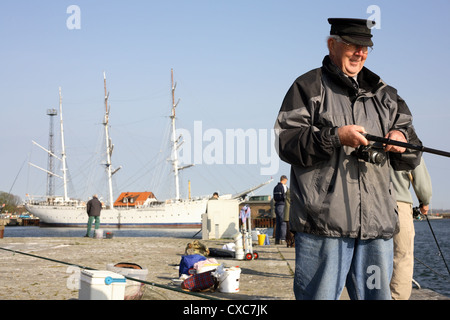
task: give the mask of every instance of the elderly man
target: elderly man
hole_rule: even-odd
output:
[[[397,230],[397,210],[390,177],[390,166],[398,170],[415,167],[420,159],[420,153],[404,152],[404,148],[389,145],[385,146],[370,145],[363,133],[387,137],[394,140],[420,144],[412,125],[412,116],[405,102],[397,95],[397,91],[364,66],[366,60],[373,45],[371,29],[375,22],[359,19],[328,19],[331,26],[330,36],[327,41],[329,53],[324,59],[322,66],[299,77],[290,88],[285,97],[275,125],[275,130],[278,136],[278,151],[281,159],[291,164],[290,191],[291,200],[290,227],[295,234],[296,262],[294,285],[294,292],[297,299],[338,299],[345,285],[351,299],[391,299],[389,285],[392,271],[393,251],[393,236]]]

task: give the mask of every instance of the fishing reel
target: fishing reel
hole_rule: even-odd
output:
[[[381,166],[383,166],[387,160],[387,156],[385,151],[384,151],[383,147],[375,144],[370,144],[366,146],[360,145],[352,154],[358,158],[366,162]]]
[[[420,220],[424,219],[423,218],[423,214],[421,212],[419,207],[413,207],[413,219]]]

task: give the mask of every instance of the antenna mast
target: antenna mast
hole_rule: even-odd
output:
[[[48,159],[47,172],[48,170],[47,179],[47,196],[49,197],[53,197],[54,195],[54,177],[52,173],[54,172],[54,163],[53,159],[54,149],[54,132],[53,127],[54,129],[53,119],[57,114],[57,110],[55,109],[47,109],[47,114],[50,118],[49,127],[49,134],[48,149],[49,153],[48,155]]]
[[[67,168],[66,157],[65,144],[63,124],[62,101],[61,87],[59,87],[59,99],[60,121],[61,144],[62,146],[62,154],[61,158],[55,155],[53,149],[53,124],[52,117],[57,116],[57,110],[53,109],[47,109],[47,115],[51,116],[50,123],[49,150],[46,149],[37,143],[33,141],[32,142],[40,148],[47,152],[49,154],[48,167],[48,171],[36,165],[30,163],[28,164],[38,169],[47,173],[48,177],[48,197],[50,198],[54,196],[54,186],[53,177],[63,179],[64,189],[64,202],[69,200],[68,196],[67,187]],[[58,175],[53,172],[53,158],[57,159],[61,161],[63,166],[63,177]]]

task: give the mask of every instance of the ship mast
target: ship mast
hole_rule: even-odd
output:
[[[110,208],[113,208],[114,203],[112,183],[112,177],[113,173],[112,171],[111,160],[113,148],[109,134],[109,116],[110,106],[108,106],[108,102],[109,94],[106,87],[106,75],[104,71],[104,81],[105,103],[105,116],[103,124],[105,128],[106,150],[106,165],[108,180],[108,184],[109,198]]]
[[[175,200],[180,200],[179,181],[178,153],[177,151],[178,147],[178,144],[176,136],[176,122],[175,124],[176,116],[176,108],[179,102],[179,99],[175,104],[175,93],[176,83],[174,83],[173,70],[172,68],[171,71],[172,93],[172,112],[170,118],[171,118],[172,132],[172,162],[175,180]]]
[[[173,69],[171,69],[172,94],[172,112],[170,118],[171,118],[172,134],[172,164],[174,173],[175,183],[175,200],[178,201],[180,200],[179,171],[183,170],[193,166],[193,163],[179,168],[178,153],[178,149],[183,143],[181,134],[177,139],[176,132],[176,108],[180,100],[175,103],[175,95],[176,83],[174,82]]]
[[[62,100],[61,87],[59,87],[59,99],[60,119],[60,131],[61,135],[62,153],[63,178],[64,194],[64,201],[65,203],[68,199],[67,182],[67,169],[66,158],[65,143],[64,134],[63,121],[62,104]]]

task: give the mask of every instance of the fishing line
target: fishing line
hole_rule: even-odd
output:
[[[441,250],[438,242],[432,227],[428,217],[428,215],[425,215],[427,221],[433,236],[441,256],[443,260],[449,274],[450,276],[450,271],[445,259]]]
[[[129,280],[138,282],[152,286],[185,294],[199,297],[204,299],[213,300],[220,300],[219,298],[211,297],[200,293],[188,291],[184,291],[183,289],[159,284],[156,283],[134,278],[127,276],[123,276]],[[92,268],[71,263],[49,258],[36,255],[15,250],[0,247],[0,250],[8,251],[10,252],[32,257],[66,265],[78,267],[78,268],[88,270],[98,270],[93,268]]]
[[[448,281],[449,279],[447,275],[444,275],[438,272],[422,261],[416,257],[414,257],[414,259],[423,265],[431,271],[437,275]]]

